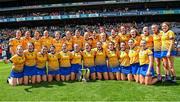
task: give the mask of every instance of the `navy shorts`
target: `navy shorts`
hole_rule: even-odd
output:
[[[24,66],[24,76],[31,76],[36,75],[36,66]]]
[[[66,75],[70,75],[71,71],[71,67],[60,67],[59,72],[60,74],[66,76]]]
[[[108,68],[108,72],[112,72],[113,73],[117,72],[121,72],[121,68],[118,66],[116,67],[110,67]]]
[[[98,72],[103,73],[108,71],[107,68],[107,66],[105,65],[96,65],[96,72]]]
[[[161,51],[161,56],[162,58],[167,56],[168,51]],[[176,51],[171,51],[171,56],[176,56]]]
[[[48,71],[48,75],[58,75],[59,73],[59,69],[55,70],[50,70]]]
[[[131,71],[132,75],[138,74],[138,70],[140,65],[138,64],[140,63],[135,63],[130,65],[131,67]]]
[[[78,73],[79,73],[80,70],[82,66],[78,64],[72,64],[71,67],[71,72]]]
[[[162,58],[161,55],[161,51],[154,51],[153,55],[155,59],[156,58]]]
[[[131,74],[131,67],[129,66],[121,66],[121,73],[122,73],[126,75]]]
[[[45,67],[41,69],[36,67],[36,75],[46,75],[46,67]]]
[[[145,77],[148,70],[149,65],[147,64],[143,65],[141,65],[140,68],[140,73],[139,71],[140,75],[141,75]],[[154,68],[151,68],[150,73],[151,76],[154,76],[155,72],[154,74]]]
[[[10,77],[15,78],[21,78],[25,75],[24,74],[23,72],[16,72],[12,70],[11,69],[10,76]]]

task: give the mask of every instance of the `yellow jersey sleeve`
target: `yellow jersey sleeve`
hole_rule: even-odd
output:
[[[10,39],[9,42],[9,46],[13,46],[14,45],[13,40],[14,39]]]
[[[20,39],[19,40],[15,38],[13,38],[9,40],[9,45],[11,49],[12,52],[13,50],[13,53],[16,53],[16,49],[18,45],[22,45]]]
[[[149,56],[152,56],[153,52],[149,49],[147,49],[147,52]]]
[[[22,72],[24,67],[25,59],[24,55],[22,56],[14,55],[10,60],[12,63],[12,70],[13,70],[17,72]]]
[[[170,30],[168,34],[169,34],[169,38],[172,39],[176,38],[175,37],[175,36],[174,32]]]
[[[16,63],[17,61],[17,55],[15,55],[11,57],[10,60],[12,63]]]

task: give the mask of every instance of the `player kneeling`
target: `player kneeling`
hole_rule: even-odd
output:
[[[121,50],[119,54],[120,58],[119,62],[120,61],[121,76],[121,79],[124,80],[128,79],[130,81],[134,80],[132,78],[132,73],[130,65],[130,59],[128,55],[128,50],[126,48],[126,43],[125,42],[121,42],[120,46]]]
[[[20,46],[17,46],[16,53],[18,53],[14,55],[9,59],[11,60],[7,60],[7,58],[4,59],[5,64],[6,63],[11,62],[13,64],[12,69],[10,73],[10,75],[7,81],[9,82],[9,84],[13,86],[20,85],[23,83],[23,71],[25,62],[25,58],[23,54],[23,50],[22,46],[18,45]]]
[[[114,46],[114,42],[109,42],[108,46],[107,55],[107,60],[108,64],[107,62],[109,75],[110,80],[115,80],[113,79],[120,80],[121,79],[120,75],[119,60],[119,55],[117,51],[116,51]]]
[[[95,57],[95,53],[93,49],[91,49],[91,45],[89,43],[85,43],[85,49],[82,54],[83,58],[83,65],[85,66],[83,66],[86,71],[86,75],[85,75],[87,80],[89,80],[89,77],[93,80],[97,79],[96,78],[95,63],[94,59]],[[89,72],[90,70],[90,74],[89,76]]]
[[[59,71],[61,75],[61,80],[64,81],[69,81],[70,77],[71,69],[71,61],[70,63],[71,59],[71,53],[72,52],[68,51],[67,46],[68,45],[64,43],[62,46],[62,51],[58,54],[59,58],[59,61],[60,67]]]
[[[24,73],[24,84],[27,85],[29,83],[35,84],[36,80],[36,75],[35,77],[36,71],[36,61],[37,53],[34,48],[34,43],[29,42],[27,45],[28,49],[27,47],[27,50],[24,51],[25,60]]]
[[[46,70],[47,55],[47,50],[48,50],[47,46],[43,46],[40,52],[37,53],[37,60],[36,69],[37,67],[36,72],[36,80],[39,84],[41,81],[47,81]]]
[[[80,72],[81,74],[80,70],[82,66],[81,63],[82,65],[82,57],[79,45],[78,44],[74,44],[74,51],[72,52],[72,56],[71,65],[72,63],[71,68],[71,80],[74,81],[76,79],[80,79]]]
[[[105,49],[102,48],[102,42],[97,42],[97,48],[95,50],[95,58],[96,70],[99,81],[100,80],[105,79],[103,80],[108,80],[107,66],[106,59],[106,53]]]
[[[131,71],[133,79],[135,79],[136,82],[139,82],[139,77],[138,73],[139,65],[139,50],[140,50],[139,46],[135,46],[135,41],[132,39],[131,38],[128,42],[129,48],[130,48],[129,51],[128,55],[129,53],[130,63]]]
[[[140,66],[139,71],[140,69],[139,75],[140,73],[140,84],[150,85],[155,84],[158,80],[158,79],[154,77],[153,61],[153,57],[152,54],[153,54],[151,50],[147,48],[146,47],[146,41],[144,40],[143,39],[140,43],[141,48],[139,54],[139,58]]]
[[[48,82],[51,82],[53,79],[54,77],[56,81],[60,81],[59,68],[58,55],[55,51],[55,46],[50,46],[50,53],[48,53]]]

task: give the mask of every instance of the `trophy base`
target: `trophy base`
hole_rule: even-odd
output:
[[[87,82],[87,81],[84,77],[82,80],[83,83]]]

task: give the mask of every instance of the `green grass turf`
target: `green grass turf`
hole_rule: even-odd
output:
[[[6,83],[6,80],[10,71],[10,65],[6,65],[2,63],[0,63],[0,101],[53,101],[61,100],[66,101],[116,101],[120,101],[118,100],[125,101],[162,101],[160,100],[169,101],[176,101],[180,100],[180,78],[177,79],[177,84],[167,83],[161,83],[151,86],[140,85],[140,84],[134,82],[122,81],[113,81],[115,80],[107,81],[100,81],[84,83],[80,82],[61,82],[43,83],[35,85],[21,86],[12,87]],[[176,58],[175,61],[175,66],[178,78],[180,76],[180,58]]]

